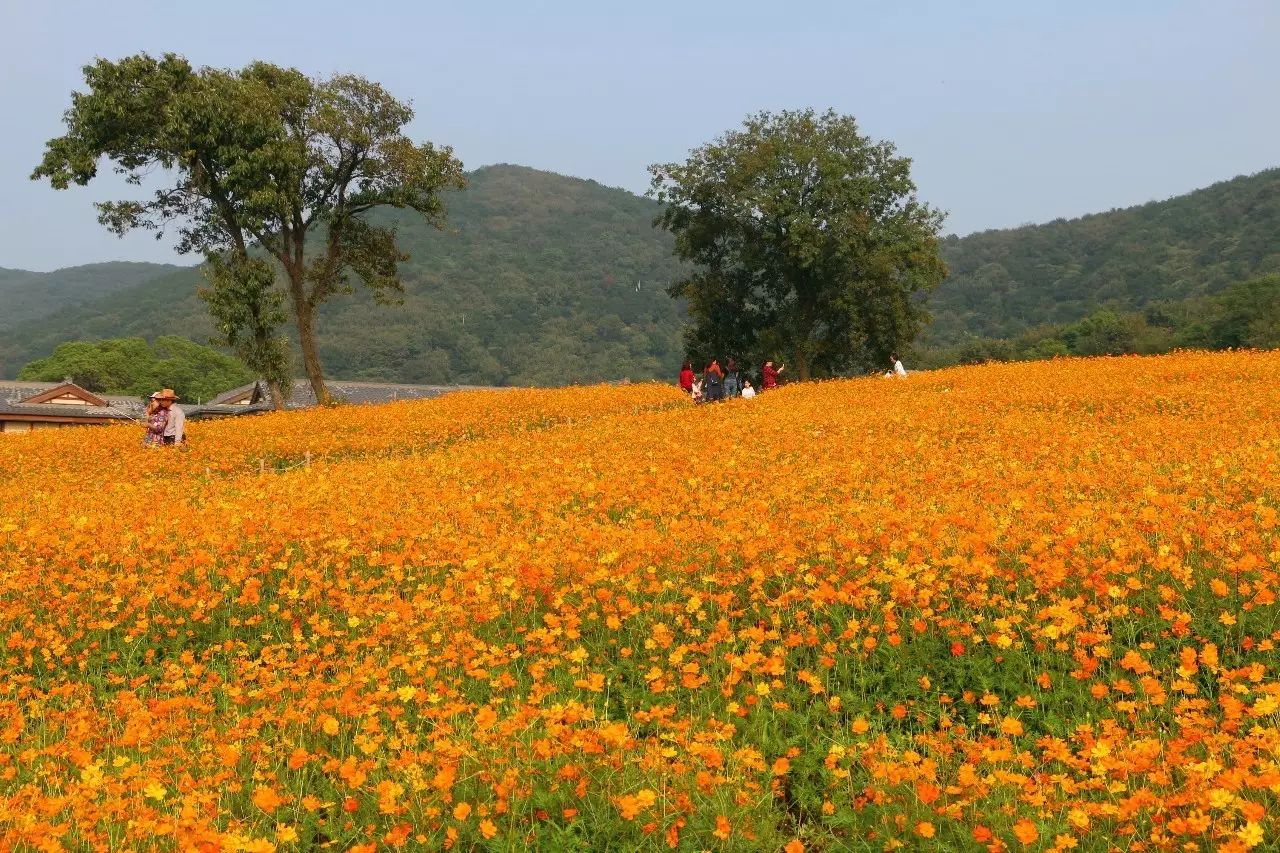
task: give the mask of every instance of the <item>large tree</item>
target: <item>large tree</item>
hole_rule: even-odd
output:
[[[293,69],[256,61],[240,70],[194,68],[181,56],[140,54],[117,61],[99,60],[84,69],[88,92],[76,92],[64,117],[67,133],[48,142],[44,158],[31,177],[48,179],[56,189],[91,182],[105,158],[134,185],[161,172],[171,179],[147,201],[128,200],[98,204],[101,222],[119,235],[135,229],[177,229],[177,251],[225,257],[239,270],[258,246],[279,262],[296,325],[304,368],[318,400],[328,400],[314,332],[317,308],[332,295],[352,289],[352,276],[382,299],[393,299],[403,290],[396,265],[406,257],[397,245],[395,227],[368,221],[367,213],[382,206],[415,210],[439,228],[444,224],[443,189],[464,186],[462,166],[449,149],[414,143],[402,131],[414,113],[376,83],[349,74],[314,80]]]
[[[917,200],[909,159],[895,155],[894,145],[862,136],[853,117],[807,110],[750,115],[742,126],[693,151],[685,163],[653,164],[651,194],[666,207],[655,223],[675,234],[675,254],[693,263],[693,273],[670,287],[671,295],[686,298],[694,322],[685,333],[690,357],[733,355],[753,359],[788,357],[800,379],[883,365],[891,351],[910,345],[927,319],[923,297],[946,276],[937,236],[944,214]]]

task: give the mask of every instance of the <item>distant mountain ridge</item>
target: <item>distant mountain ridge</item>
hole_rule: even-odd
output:
[[[1236,178],[1163,201],[1043,224],[946,238],[942,250],[951,272],[930,301],[935,321],[927,336],[930,341],[951,343],[967,334],[1011,338],[1039,324],[1073,322],[1101,307],[1135,311],[1155,301],[1175,301],[1216,294],[1237,282],[1280,270],[1280,167]]]
[[[177,266],[136,262],[109,262],[62,269],[46,273],[0,268],[0,330],[49,315],[65,307],[91,301],[135,286],[139,283],[182,268]]]
[[[363,293],[338,297],[323,310],[318,332],[326,368],[336,378],[434,384],[561,384],[621,378],[670,378],[680,360],[683,307],[664,292],[682,271],[671,255],[671,237],[651,227],[659,206],[651,200],[589,181],[517,166],[497,164],[471,172],[469,188],[449,198],[449,229],[437,233],[415,218],[398,217],[402,244],[413,258],[401,268],[407,291],[403,305],[381,306]],[[1176,198],[1074,219],[944,239],[942,249],[952,273],[930,300],[935,320],[924,341],[928,345],[950,345],[970,335],[1012,337],[1040,324],[1072,322],[1103,306],[1132,311],[1148,304],[1215,293],[1240,280],[1280,269],[1280,168],[1222,182]],[[213,331],[204,306],[194,294],[201,278],[198,269],[152,264],[97,264],[49,273],[0,270],[0,376],[9,375],[66,340],[176,333],[204,343]]]

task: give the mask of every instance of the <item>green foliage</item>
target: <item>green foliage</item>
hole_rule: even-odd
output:
[[[750,115],[743,126],[694,151],[686,162],[652,165],[652,193],[664,207],[658,223],[675,235],[677,256],[694,264],[696,269],[671,288],[671,294],[687,298],[693,323],[685,342],[691,357],[734,354],[753,362],[785,354],[794,362],[800,378],[883,364],[891,352],[912,342],[926,319],[922,298],[946,275],[936,240],[943,215],[916,199],[909,159],[895,156],[894,145],[861,135],[853,117],[807,110]]]
[[[100,221],[115,233],[176,227],[179,252],[232,253],[243,259],[255,244],[279,261],[284,271],[305,367],[319,400],[326,397],[315,337],[314,311],[334,293],[350,291],[352,275],[375,293],[401,291],[396,265],[406,257],[396,244],[396,229],[367,221],[363,215],[380,206],[416,211],[437,228],[443,225],[442,191],[463,185],[461,166],[449,149],[413,143],[401,131],[414,115],[408,104],[396,100],[377,84],[349,74],[314,80],[295,70],[257,61],[238,71],[208,68],[195,69],[181,56],[139,54],[115,62],[101,59],[83,69],[89,91],[75,93],[64,119],[68,133],[50,141],[33,179],[47,178],[56,189],[87,184],[97,175],[99,160],[111,160],[132,184],[162,169],[176,179],[144,202],[130,200],[98,203]],[[313,228],[326,231],[323,246],[309,250],[307,236]]]
[[[1280,273],[1233,285],[1211,304],[1217,309],[1209,315],[1209,347],[1214,348],[1272,348],[1280,346]]]
[[[264,258],[248,258],[229,253],[209,256],[203,270],[208,286],[198,292],[209,308],[219,331],[213,342],[230,348],[254,373],[267,381],[271,389],[273,402],[280,407],[292,391],[292,369],[288,338],[277,331],[286,319],[283,295],[276,285],[276,276],[272,265]]]
[[[937,367],[993,361],[1032,360],[1064,356],[1084,356],[1130,354],[1158,354],[1181,348],[1215,349],[1280,347],[1280,275],[1270,275],[1235,284],[1216,296],[1172,302],[1151,303],[1143,312],[1121,312],[1103,308],[1073,323],[1039,326],[1009,340],[969,336],[953,347],[925,349],[919,352],[919,367]]]
[[[941,247],[951,275],[930,300],[934,321],[926,335],[930,346],[956,346],[968,335],[1013,339],[1043,324],[1069,324],[1107,306],[1120,313],[1140,311],[1157,302],[1177,302],[1215,295],[1238,282],[1280,270],[1280,168],[1231,180],[1166,201],[1040,225],[946,238]]]
[[[1065,328],[1063,335],[1065,345],[1070,353],[1087,356],[1120,354],[1134,351],[1135,336],[1133,327],[1125,322],[1124,318],[1109,310],[1100,310]]]
[[[185,400],[192,402],[209,399],[226,390],[251,381],[254,376],[235,358],[178,336],[166,335],[156,339],[152,346],[141,338],[122,338],[92,342],[71,342],[60,345],[49,357],[31,362],[19,372],[19,379],[56,382],[69,377],[83,388],[100,393],[143,396],[164,387],[171,387]]]

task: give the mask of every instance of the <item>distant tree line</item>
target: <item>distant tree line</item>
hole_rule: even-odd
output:
[[[1049,359],[1058,356],[1088,356],[1130,354],[1156,354],[1182,349],[1280,348],[1280,273],[1237,283],[1218,295],[1178,301],[1153,301],[1140,311],[1125,311],[1104,307],[1075,322],[1064,324],[1042,324],[1010,339],[970,336],[949,347],[919,348],[919,367],[936,367],[997,361]]]

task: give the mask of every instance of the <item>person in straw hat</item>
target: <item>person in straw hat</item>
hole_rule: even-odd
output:
[[[166,388],[152,395],[152,398],[167,415],[167,422],[163,434],[163,445],[179,445],[185,440],[185,415],[181,409],[174,405],[178,398],[173,389]]]
[[[144,421],[145,431],[143,441],[145,447],[158,447],[163,445],[164,433],[168,423],[168,412],[160,406],[155,393],[148,398],[144,414]]]

